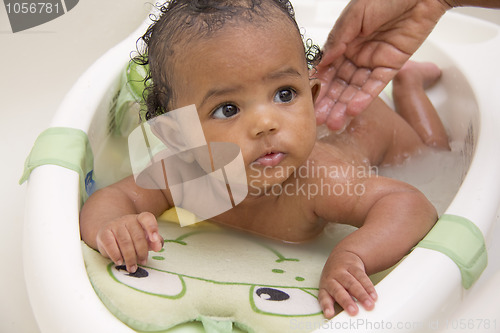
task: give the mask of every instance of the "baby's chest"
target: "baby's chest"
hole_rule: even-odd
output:
[[[254,215],[247,217],[252,219],[252,223],[258,229],[258,233],[268,237],[290,242],[299,242],[311,239],[321,232],[323,226],[314,212],[312,206],[312,202],[301,200],[297,197],[283,198],[284,202],[262,207],[256,211]]]

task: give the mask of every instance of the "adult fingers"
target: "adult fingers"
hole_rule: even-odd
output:
[[[383,68],[378,68],[373,71],[363,68],[358,68],[352,75],[338,76],[332,78],[329,76],[318,76],[322,81],[322,94],[318,99],[315,107],[317,123],[319,125],[325,123],[331,131],[342,131],[349,123],[350,119],[359,115],[362,111],[366,109],[373,100],[383,89],[397,71],[393,69]]]

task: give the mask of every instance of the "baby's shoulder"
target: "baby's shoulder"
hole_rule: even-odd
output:
[[[359,166],[363,168],[367,167],[371,164],[368,158],[353,145],[350,150],[345,148],[346,145],[337,144],[327,141],[326,142],[318,141],[315,145],[312,152],[309,157],[306,165],[313,175],[317,178],[324,175],[326,171],[331,171],[327,173],[331,175],[336,175],[336,171],[340,171],[343,169],[350,169],[354,166]]]
[[[341,149],[331,149],[328,144],[319,144],[316,151],[308,161],[309,165],[309,177],[302,180],[309,191],[308,196],[311,201],[315,214],[322,219],[330,221],[344,220],[355,211],[358,206],[359,200],[370,193],[374,188],[366,186],[366,180],[374,178],[378,178],[377,169],[372,167],[367,159],[360,154],[344,154]]]

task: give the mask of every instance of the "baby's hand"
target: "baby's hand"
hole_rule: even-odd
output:
[[[320,282],[320,286],[318,298],[320,305],[326,318],[331,318],[335,315],[334,305],[336,301],[349,315],[355,315],[358,311],[358,307],[353,299],[354,296],[363,306],[367,310],[373,309],[377,296],[374,286],[365,271],[364,265],[361,259],[356,254],[346,251],[334,251],[324,266]]]
[[[138,264],[144,265],[147,261],[149,249],[157,252],[161,250],[163,246],[163,238],[159,235],[157,221],[154,215],[148,212],[144,212],[139,214],[126,215],[107,223],[98,231],[96,239],[98,250],[105,257],[109,258],[117,265],[121,265],[126,264],[127,271],[131,273],[136,272]]]

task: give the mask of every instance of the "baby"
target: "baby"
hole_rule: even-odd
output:
[[[149,29],[144,37],[152,82],[147,95],[148,117],[194,104],[207,142],[231,142],[241,147],[248,183],[248,194],[242,202],[211,220],[223,225],[286,242],[300,242],[309,240],[321,233],[327,221],[352,225],[359,228],[339,242],[330,255],[321,274],[318,299],[326,318],[333,318],[335,302],[352,316],[359,311],[353,296],[365,309],[372,309],[377,298],[375,289],[368,275],[391,267],[407,254],[426,234],[438,220],[435,208],[417,189],[403,182],[378,176],[369,170],[372,166],[399,163],[425,146],[447,147],[447,138],[439,119],[424,93],[424,88],[438,79],[440,72],[434,65],[412,63],[403,68],[394,82],[394,96],[399,115],[390,109],[380,100],[376,100],[340,134],[333,133],[317,141],[314,102],[320,90],[319,80],[311,76],[301,36],[294,18],[291,4],[285,0],[173,0],[164,5],[161,17]],[[85,242],[118,265],[125,264],[128,271],[135,272],[139,264],[146,264],[149,250],[158,251],[162,248],[162,239],[158,232],[157,217],[174,205],[170,189],[143,189],[130,176],[93,194],[82,208],[80,219],[81,236]],[[367,172],[340,172],[329,174],[315,172],[309,168],[304,172],[293,172],[307,166],[348,171],[358,167]],[[303,191],[314,185],[318,188],[346,189],[342,191],[321,191],[312,195]],[[274,191],[278,185],[288,191]]]

